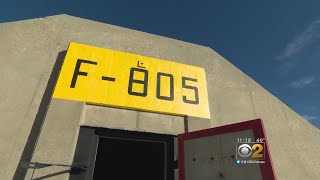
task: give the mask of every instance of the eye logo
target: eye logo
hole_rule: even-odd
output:
[[[264,143],[252,142],[253,143],[249,142],[245,144],[237,144],[240,146],[237,146],[237,153],[240,157],[245,158],[263,159],[264,157]]]
[[[246,158],[250,156],[251,156],[252,152],[252,148],[247,144],[243,144],[238,147],[238,152],[239,156],[243,157],[241,158]]]

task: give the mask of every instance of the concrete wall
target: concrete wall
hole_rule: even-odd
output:
[[[189,117],[188,124],[189,131],[213,127],[258,118],[263,118],[277,177],[281,179],[320,179],[320,162],[319,164],[320,154],[315,151],[320,148],[320,131],[293,111],[250,78],[210,48],[114,26],[64,15],[0,24],[0,48],[1,60],[0,73],[0,112],[1,116],[0,127],[0,179],[12,179],[26,144],[33,123],[45,118],[45,122],[42,127],[42,132],[32,157],[32,161],[67,164],[71,165],[80,125],[96,126],[139,131],[145,131],[166,134],[178,134],[184,132],[184,121],[181,117],[93,106],[78,102],[54,99],[50,103],[50,94],[53,89],[59,63],[63,58],[63,54],[70,41],[121,51],[163,59],[169,59],[182,63],[203,67],[206,71],[211,116],[211,120]],[[48,169],[38,170],[34,173],[34,177],[44,177],[67,169],[53,167]],[[53,179],[68,179],[68,173],[54,175]],[[29,171],[27,177],[31,177],[33,171]],[[114,118],[120,118],[124,121],[118,121]]]

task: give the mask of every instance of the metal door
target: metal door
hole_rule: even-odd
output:
[[[178,158],[179,180],[209,180],[217,179],[230,180],[239,179],[262,180],[272,180],[276,179],[274,173],[268,147],[268,145],[263,126],[262,120],[258,119],[234,124],[182,134],[178,136],[179,153]]]

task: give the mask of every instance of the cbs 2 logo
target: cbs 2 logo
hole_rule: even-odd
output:
[[[238,147],[237,152],[238,150],[238,155],[243,158],[247,158],[251,156],[253,158],[259,159],[264,158],[264,152],[263,154],[264,147],[264,143],[250,143],[246,144],[242,144]]]

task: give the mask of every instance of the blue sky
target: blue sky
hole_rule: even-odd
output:
[[[152,1],[130,0],[124,1],[120,0],[86,1],[82,0],[65,2],[49,0],[43,1],[30,0],[28,1],[2,0],[0,4],[0,22],[6,22],[32,18],[43,17],[62,13],[151,33],[211,47],[281,100],[320,129],[320,9],[320,1],[316,0],[300,1],[295,0],[269,1],[245,0],[246,1],[214,0],[191,1],[173,0]]]

